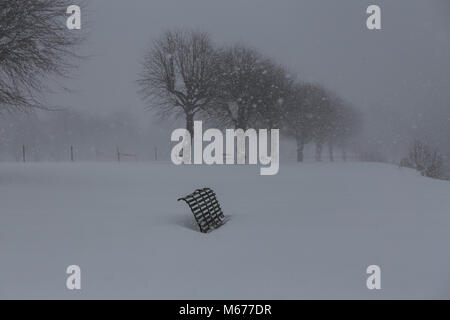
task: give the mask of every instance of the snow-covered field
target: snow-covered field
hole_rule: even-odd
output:
[[[279,176],[261,177],[257,168],[241,166],[223,167],[176,167],[167,163],[60,163],[13,164],[0,163],[0,298],[133,298],[172,299],[217,299],[380,298],[450,298],[450,182],[438,181],[421,177],[414,171],[381,164],[364,163],[282,164]],[[216,190],[225,214],[231,216],[231,221],[220,229],[206,235],[196,231],[192,216],[187,206],[175,199],[206,185]],[[82,270],[82,291],[68,291],[65,286],[67,265],[78,264]],[[374,263],[382,268],[382,291],[369,291],[366,287],[366,267]]]

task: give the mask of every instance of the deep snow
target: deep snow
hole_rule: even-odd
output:
[[[168,163],[35,163],[28,164],[0,163],[0,298],[65,298],[246,299],[350,298],[450,298],[450,182],[433,180],[421,177],[414,171],[389,165],[364,163],[282,164],[278,176],[261,177],[257,168],[245,166],[199,167],[176,167]],[[231,216],[231,221],[218,230],[206,235],[196,232],[188,207],[175,199],[203,186],[212,187],[217,193],[225,214]],[[82,270],[82,291],[68,291],[65,286],[67,265],[78,264]],[[372,264],[380,265],[382,272],[382,291],[369,291],[366,287],[366,267]]]

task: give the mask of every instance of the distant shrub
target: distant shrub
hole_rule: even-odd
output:
[[[437,179],[443,179],[443,158],[438,150],[433,150],[432,148],[418,140],[417,140],[410,146],[408,158],[403,159],[404,166],[407,167],[413,168],[420,172],[424,176]]]

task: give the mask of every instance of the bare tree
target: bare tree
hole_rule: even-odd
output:
[[[342,157],[343,161],[347,161],[347,152],[348,144],[351,138],[357,135],[361,130],[363,122],[361,113],[357,109],[347,102],[342,99],[338,97],[336,108],[337,110],[337,118],[334,125],[331,140],[332,145],[336,145],[342,149]],[[332,153],[332,146],[331,151]]]
[[[304,147],[312,140],[312,123],[313,111],[311,97],[312,85],[307,83],[303,83],[294,85],[291,92],[288,96],[285,102],[286,107],[286,111],[284,119],[284,128],[287,134],[295,139],[297,144],[297,162],[303,162],[304,158]]]
[[[253,49],[241,45],[237,45],[233,47],[220,49],[220,60],[218,65],[219,69],[218,73],[219,79],[221,101],[220,108],[213,109],[213,117],[216,118],[221,125],[226,126],[232,125],[237,129],[241,129],[245,130],[249,128],[255,117],[256,111],[256,107],[261,100],[261,91],[258,85],[264,71],[262,64],[263,58],[260,53]]]
[[[259,125],[266,128],[278,128],[282,125],[282,121],[286,112],[286,107],[285,102],[292,90],[294,83],[292,79],[285,68],[269,60],[265,60],[262,65],[263,72],[262,76],[259,80],[260,102],[257,106],[256,110],[258,115],[257,120]]]
[[[328,145],[330,161],[334,161],[334,148],[337,146],[342,148],[343,160],[346,161],[347,155],[347,144],[349,139],[359,131],[361,124],[361,118],[358,112],[348,103],[338,95],[328,91],[328,101],[330,105],[328,110],[328,114],[325,118],[327,126],[326,134],[327,133],[326,141]]]
[[[256,50],[240,44],[229,48],[220,49],[219,70],[219,88],[220,98],[219,108],[212,109],[212,117],[223,126],[233,126],[237,129],[245,130],[252,126],[258,126],[268,128],[279,127],[283,112],[282,108],[284,99],[289,93],[291,82],[287,77],[285,69],[279,66],[269,59],[265,57]]]
[[[312,108],[311,127],[312,125],[312,138],[316,146],[316,150],[315,157],[316,161],[322,161],[322,157],[323,145],[329,140],[333,127],[333,123],[336,118],[336,110],[331,102],[329,93],[325,89],[318,85],[314,85],[311,89],[309,98],[311,102]]]
[[[187,31],[176,29],[165,33],[153,43],[153,47],[146,56],[142,64],[142,69],[138,83],[140,87],[140,92],[150,107],[156,109],[161,116],[184,115],[186,120],[186,129],[193,135],[194,116],[199,112],[213,105],[218,96],[217,87],[217,70],[218,56],[207,33],[193,30]]]
[[[33,107],[45,108],[43,102],[43,94],[46,90],[48,81],[60,76],[67,76],[67,72],[74,66],[73,62],[77,55],[73,53],[74,46],[78,44],[82,38],[79,31],[70,31],[66,26],[66,10],[71,3],[67,0],[2,0],[0,4],[0,112],[25,111]]]

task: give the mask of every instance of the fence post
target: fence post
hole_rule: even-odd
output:
[[[74,150],[72,145],[70,148],[70,152],[71,162],[74,162]]]
[[[22,148],[22,159],[25,164],[26,161],[26,152],[25,145],[23,145]]]
[[[120,152],[118,147],[117,149],[117,159],[120,164]]]

